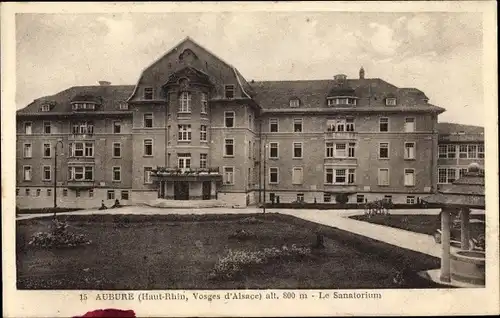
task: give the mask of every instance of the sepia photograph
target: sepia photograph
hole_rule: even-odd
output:
[[[374,306],[390,293],[473,290],[486,293],[487,287],[498,293],[498,205],[486,199],[498,200],[497,127],[496,83],[487,83],[485,73],[496,70],[496,52],[486,61],[486,42],[497,37],[485,32],[487,1],[468,10],[372,10],[360,10],[307,8],[274,10],[221,7],[162,11],[128,4],[129,12],[96,5],[79,11],[24,10],[22,5],[10,18],[13,71],[11,100],[2,107],[2,151],[7,140],[13,145],[2,170],[9,170],[10,184],[2,171],[2,188],[10,187],[12,206],[2,205],[4,221],[9,207],[11,248],[3,250],[3,256],[12,259],[11,278],[13,291],[59,297],[58,306],[64,306],[62,295],[79,306],[73,317],[97,308],[102,313],[80,317],[124,317],[170,315],[135,310],[131,304],[190,306],[199,302],[239,305],[238,301],[284,302],[339,301],[362,301]],[[485,308],[498,308],[498,300],[485,300]],[[322,314],[337,315],[331,308]],[[107,307],[117,311],[103,314]],[[197,316],[211,315],[198,310]],[[54,317],[62,314],[53,308]]]

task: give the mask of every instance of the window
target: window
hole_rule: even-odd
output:
[[[153,140],[151,139],[145,139],[143,143],[144,147],[144,156],[152,156],[153,154]]]
[[[45,158],[51,157],[51,144],[49,143],[44,143],[43,146],[43,157],[47,157]]]
[[[152,167],[144,167],[144,184],[152,184]]]
[[[41,107],[41,111],[44,112],[49,112],[51,107],[50,106],[49,104],[43,104]]]
[[[386,98],[386,106],[396,106],[397,102],[396,104],[396,98]]]
[[[252,131],[253,125],[253,118],[252,114],[249,114],[248,117],[249,125],[249,129],[251,129]]]
[[[113,124],[113,133],[117,134],[121,133],[121,122],[119,121],[114,121]]]
[[[68,180],[81,181],[92,181],[93,179],[93,167],[91,166],[70,166],[68,169]]]
[[[298,193],[296,197],[296,200],[299,202],[304,202],[304,194],[302,193]]]
[[[273,159],[277,159],[279,156],[279,143],[277,142],[270,142],[269,145],[269,158]]]
[[[270,118],[269,123],[269,131],[272,132],[278,132],[279,130],[279,123],[277,118]]]
[[[113,174],[112,179],[112,181],[117,182],[121,181],[121,167],[113,167],[112,170]]]
[[[404,158],[404,159],[408,159],[411,160],[415,159],[415,142],[405,142],[404,147],[405,147]]]
[[[388,159],[389,157],[389,143],[379,143],[379,159]]]
[[[46,192],[46,196],[50,197],[51,195],[52,197],[52,189],[47,189]]]
[[[468,157],[469,159],[473,159],[477,158],[477,145],[468,145]]]
[[[384,195],[384,199],[390,202],[392,202],[392,195]]]
[[[68,190],[67,189],[63,189],[63,196],[66,197],[67,197],[68,193]]]
[[[69,146],[69,153],[71,157],[93,157],[93,153],[94,145],[92,142],[76,142],[74,143],[70,143]]]
[[[448,168],[447,173],[447,179],[448,183],[453,183],[456,179],[456,169],[454,168]]]
[[[415,184],[415,170],[413,169],[404,169],[404,185],[407,186],[414,186]]]
[[[447,148],[447,158],[451,159],[456,158],[456,145],[448,145]]]
[[[355,150],[356,144],[354,143],[349,143],[348,146],[348,157],[351,158],[355,158]]]
[[[355,131],[354,118],[347,118],[346,121],[346,131],[351,131],[351,132]]]
[[[107,199],[110,200],[114,200],[115,198],[115,191],[113,190],[108,190],[107,193]]]
[[[24,144],[24,151],[23,149],[24,158],[31,158],[32,156],[32,146],[29,142],[28,144]]]
[[[20,189],[18,188],[16,188],[16,196],[19,196],[20,194]]]
[[[329,193],[324,193],[323,201],[326,203],[331,202],[331,194]]]
[[[179,105],[178,112],[181,113],[190,113],[191,111],[191,94],[188,92],[182,92],[180,95],[179,101]]]
[[[207,168],[207,154],[200,154],[200,168]]]
[[[225,85],[224,88],[225,95],[224,95],[226,99],[233,99],[235,96],[235,86],[233,85]]]
[[[84,143],[78,142],[80,143],[74,143],[72,148],[74,152],[73,153],[73,157],[83,157],[84,155]]]
[[[387,168],[380,168],[378,172],[378,185],[383,186],[388,186],[389,184],[389,169]]]
[[[191,154],[189,153],[180,153],[176,156],[178,156],[178,167],[181,169],[190,169],[191,167]]]
[[[121,192],[121,200],[129,200],[129,191],[123,190]]]
[[[294,142],[293,145],[293,158],[297,159],[298,158],[302,158],[302,142]]]
[[[415,196],[407,196],[406,199],[406,203],[409,204],[415,204]]]
[[[224,175],[224,184],[226,185],[230,185],[234,184],[234,167],[223,167]]]
[[[459,158],[467,159],[468,157],[468,146],[466,145],[460,145],[459,148]]]
[[[293,131],[296,132],[302,132],[302,123],[303,123],[302,119],[298,118],[300,119],[294,119],[293,122]]]
[[[355,182],[355,169],[348,169],[348,184],[354,184]]]
[[[328,184],[333,184],[334,176],[334,169],[330,168],[326,168],[328,169],[325,169],[325,183]]]
[[[93,143],[86,142],[85,145],[85,156],[88,157],[93,157],[93,153],[94,145]]]
[[[113,143],[113,156],[114,158],[118,158],[121,157],[121,143]]]
[[[127,103],[125,102],[121,102],[119,105],[119,109],[122,110],[128,110],[128,108],[129,108]]]
[[[41,193],[41,189],[36,189],[36,196],[39,197]]]
[[[32,170],[31,166],[24,166],[23,169],[23,177],[24,181],[31,181],[32,179]]]
[[[147,113],[149,114],[144,114],[144,123],[143,123],[145,128],[152,128],[153,126],[153,114],[151,113]]]
[[[438,183],[442,184],[446,184],[447,182],[447,169],[445,168],[439,168],[438,171]]]
[[[468,169],[466,168],[460,168],[459,171],[459,178],[462,178],[468,171]]]
[[[228,128],[236,127],[235,126],[235,113],[231,111],[228,111],[224,112],[225,127]]]
[[[269,195],[269,199],[271,202],[275,202],[276,200],[276,194],[274,193],[270,193]]]
[[[298,99],[291,99],[289,103],[290,107],[295,108],[299,107],[300,103],[300,100]]]
[[[388,132],[389,130],[389,118],[385,117],[383,117],[379,119],[379,131],[382,132]]]
[[[251,154],[252,150],[252,142],[250,141],[248,141],[248,158],[252,158],[252,152]]]
[[[482,144],[478,145],[477,146],[477,158],[484,159],[484,145]]]
[[[51,122],[45,122],[43,123],[44,127],[44,134],[51,134]]]
[[[24,125],[24,130],[25,134],[30,135],[32,134],[32,123],[30,122],[25,122]]]
[[[269,183],[271,184],[275,184],[279,183],[279,169],[276,167],[270,167],[269,170]]]
[[[356,197],[356,202],[359,203],[364,203],[365,201],[364,195],[359,195],[359,193]]]
[[[335,157],[340,158],[345,158],[347,155],[346,144],[344,143],[337,143],[335,146]]]
[[[191,125],[179,125],[178,128],[178,141],[191,141]]]
[[[80,197],[81,192],[80,191],[78,188],[76,191],[75,189],[75,195],[76,197]]]
[[[203,114],[207,114],[208,112],[208,97],[206,93],[201,93],[201,113]]]
[[[72,133],[76,135],[81,134],[93,134],[94,130],[94,126],[93,122],[88,121],[84,121],[82,122],[76,122],[72,123]]]
[[[26,196],[30,196],[30,189],[25,189],[25,194]]]
[[[411,117],[412,118],[405,118],[405,124],[404,128],[405,132],[414,132],[415,130],[415,118]]]
[[[334,156],[334,143],[330,142],[329,142],[327,143],[326,144],[326,152],[325,156],[328,158],[333,158]]]
[[[303,182],[303,168],[301,167],[294,167],[292,171],[292,184],[302,184]]]
[[[89,197],[92,197],[90,198],[94,197],[94,190],[93,189],[89,189],[88,193],[89,195]]]
[[[346,183],[346,169],[335,169],[335,183],[339,183],[341,184]]]
[[[153,98],[153,88],[151,87],[145,87],[144,90],[144,99],[147,100],[152,100]]]
[[[200,128],[200,141],[207,141],[207,126],[205,125],[201,125]]]
[[[447,158],[447,145],[439,145],[438,150],[439,158],[443,159]]]
[[[50,180],[51,180],[51,167],[49,166],[43,166],[43,180],[47,181]]]
[[[95,110],[95,103],[73,103],[72,105],[72,109],[75,110]]]
[[[225,139],[224,142],[225,147],[224,148],[224,156],[226,156],[230,157],[234,156],[234,139]]]

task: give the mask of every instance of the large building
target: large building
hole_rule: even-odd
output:
[[[440,168],[451,164],[448,150],[444,161],[438,127],[438,115],[445,110],[431,104],[423,92],[415,88],[399,88],[379,78],[367,78],[362,67],[354,80],[339,73],[326,80],[282,81],[246,81],[239,71],[187,37],[179,44],[144,70],[135,86],[115,86],[103,81],[97,86],[72,87],[56,94],[38,99],[17,112],[17,203],[19,207],[51,207],[54,201],[54,179],[57,183],[57,206],[98,207],[103,199],[108,205],[116,198],[124,204],[143,203],[158,199],[218,199],[235,206],[251,205],[263,201],[266,187],[265,200],[320,202],[335,202],[335,195],[342,192],[349,196],[349,202],[361,202],[387,197],[396,202],[415,202],[418,197],[428,195],[443,181]],[[462,159],[461,146],[457,146],[456,157]],[[456,161],[456,169],[469,163]]]

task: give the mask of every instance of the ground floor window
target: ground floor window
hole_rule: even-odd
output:
[[[297,201],[300,202],[304,202],[304,194],[302,193],[298,193],[296,199],[297,197]]]
[[[409,204],[415,204],[415,196],[407,196],[406,199],[406,203]]]
[[[330,202],[331,202],[331,194],[329,193],[324,193],[324,201],[325,203]]]
[[[36,189],[36,196],[39,197],[41,193],[41,189]]]
[[[89,189],[89,197],[93,197],[94,195],[94,190],[93,189]]]
[[[121,199],[124,200],[129,200],[129,192],[124,190],[122,191],[121,192]]]
[[[270,193],[269,196],[269,200],[272,202],[274,202],[276,198],[276,197],[275,193]]]
[[[390,202],[392,202],[392,195],[385,195],[384,198],[385,199],[389,201]]]
[[[364,195],[361,194],[360,196],[359,193],[356,197],[356,202],[359,203],[363,203],[365,202],[365,198]]]
[[[68,193],[68,190],[67,189],[63,189],[63,196],[66,197],[67,197]]]
[[[46,195],[50,197],[52,194],[51,195],[52,191],[51,189],[47,189],[46,194]]]
[[[114,190],[108,190],[107,193],[107,199],[110,200],[114,200],[115,198],[115,194]]]
[[[16,196],[19,196],[20,191],[17,187],[16,190]]]
[[[26,196],[30,196],[30,189],[25,189],[25,194]]]
[[[75,192],[75,196],[78,197],[82,196],[81,195],[81,191],[80,190],[76,190]]]

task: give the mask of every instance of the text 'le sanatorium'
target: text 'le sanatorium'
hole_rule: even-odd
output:
[[[310,292],[288,291],[279,292],[271,291],[242,292],[236,291],[229,292],[172,292],[152,292],[130,293],[100,293],[96,294],[94,299],[98,301],[132,301],[136,300],[140,302],[155,301],[209,301],[220,300],[224,301],[233,300],[263,300],[286,299],[297,299],[301,300],[308,299],[316,299],[320,300],[335,299],[382,299],[382,293],[362,292],[357,292],[353,291],[345,292],[336,292],[314,291]],[[90,299],[89,294],[80,294],[80,300],[83,301]]]

